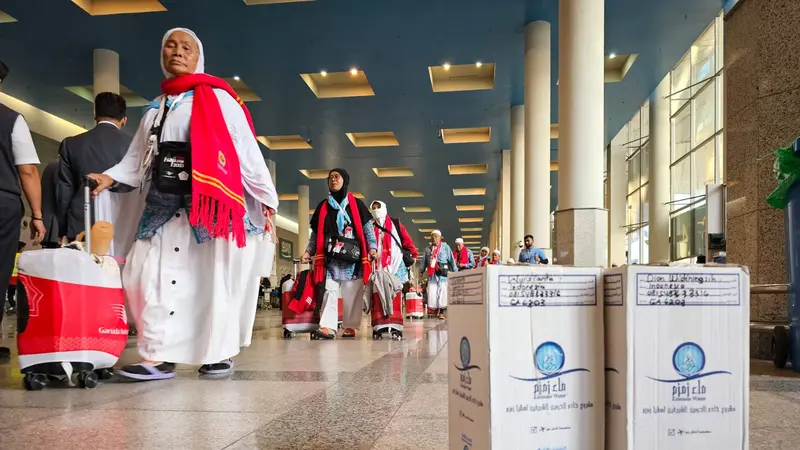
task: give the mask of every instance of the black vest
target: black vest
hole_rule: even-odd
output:
[[[19,174],[15,162],[12,146],[12,134],[15,123],[20,114],[4,105],[0,104],[0,195],[8,196],[10,194],[18,197],[21,196],[21,192]]]

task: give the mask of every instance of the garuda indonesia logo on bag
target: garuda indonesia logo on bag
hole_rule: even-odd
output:
[[[591,372],[585,368],[575,368],[565,369],[566,359],[566,354],[562,347],[556,342],[549,341],[543,343],[537,347],[534,353],[534,368],[540,375],[530,378],[519,377],[511,375],[513,379],[534,383],[534,398],[538,399],[553,398],[564,398],[567,394],[567,383],[561,377],[578,372]]]
[[[706,355],[701,346],[693,342],[686,342],[677,346],[672,356],[672,365],[679,377],[674,379],[664,379],[653,377],[647,377],[655,381],[667,384],[672,384],[672,401],[702,401],[706,399],[707,387],[702,379],[718,375],[731,375],[731,372],[721,370],[704,372],[706,364]]]

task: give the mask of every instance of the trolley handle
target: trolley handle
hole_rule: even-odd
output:
[[[91,236],[92,218],[97,209],[97,198],[92,196],[92,191],[99,185],[96,181],[86,176],[83,178],[84,184],[84,226],[85,230],[84,239],[84,247],[87,253],[91,254]]]

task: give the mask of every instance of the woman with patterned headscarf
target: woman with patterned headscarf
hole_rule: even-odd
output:
[[[371,261],[377,257],[377,243],[375,233],[370,223],[372,219],[371,212],[364,203],[348,191],[350,177],[346,170],[337,167],[329,172],[328,181],[329,195],[317,205],[310,222],[312,231],[307,248],[301,260],[305,263],[313,261],[312,272],[314,286],[324,286],[324,293],[320,307],[320,327],[315,333],[319,339],[334,339],[338,320],[338,299],[343,298],[343,338],[354,338],[361,322],[363,307],[363,292],[365,283],[369,282],[372,266]]]
[[[138,350],[144,362],[124,367],[119,373],[135,380],[155,380],[175,377],[175,363],[201,365],[200,373],[215,375],[229,373],[233,367],[232,358],[249,343],[258,288],[256,235],[262,233],[278,206],[277,194],[268,169],[258,146],[248,110],[230,86],[222,80],[204,73],[203,44],[191,30],[176,27],[163,36],[161,50],[161,66],[166,78],[161,85],[162,93],[146,112],[124,159],[103,174],[90,175],[97,183],[96,194],[118,183],[141,188],[146,199],[133,246],[127,258],[123,279],[126,296],[138,330]]]

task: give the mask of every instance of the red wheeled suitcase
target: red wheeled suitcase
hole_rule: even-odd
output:
[[[423,304],[423,299],[421,295],[413,291],[411,291],[406,294],[405,302],[406,312],[406,317],[413,318],[424,318],[425,312]]]
[[[371,322],[373,329],[373,339],[382,339],[384,333],[388,331],[391,335],[392,339],[400,340],[403,336],[403,327],[404,321],[402,307],[402,292],[398,292],[393,299],[393,303],[392,314],[386,318],[383,314],[383,307],[378,293],[373,293],[372,299],[371,316]]]
[[[77,373],[78,386],[85,388],[94,388],[100,379],[108,379],[114,374],[111,370],[125,347],[128,336],[128,325],[119,266],[111,256],[97,257],[90,254],[91,206],[89,187],[87,185],[85,195],[87,252],[69,248],[37,250],[23,253],[19,259],[19,277],[18,294],[20,298],[17,324],[19,363],[25,388],[29,390],[41,390],[49,377],[66,378],[71,382],[72,373]]]
[[[294,296],[294,288],[296,281],[290,279],[285,282],[282,287],[282,323],[284,330],[284,338],[289,339],[293,338],[296,333],[312,333],[319,328],[319,318],[315,313],[314,309],[309,310],[299,314],[293,311],[289,306]]]

